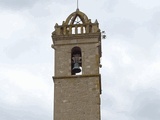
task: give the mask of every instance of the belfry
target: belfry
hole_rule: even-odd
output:
[[[56,23],[54,32],[52,34],[52,38],[53,42],[52,47],[55,53],[55,72],[53,77],[54,85],[54,120],[100,120],[100,105],[101,83],[101,77],[99,69],[100,68],[101,48],[101,34],[98,21],[93,22],[82,12],[77,8],[77,10],[68,16],[68,17],[60,26]]]

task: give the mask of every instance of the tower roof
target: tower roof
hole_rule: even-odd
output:
[[[65,21],[63,21],[62,25],[58,25],[56,22],[55,26],[55,30],[52,34],[53,39],[54,38],[58,36],[66,36],[66,34],[68,38],[68,35],[79,35],[99,33],[100,31],[98,22],[96,19],[94,23],[91,22],[91,19],[88,19],[87,15],[86,14],[82,12],[77,8],[77,10],[69,15]]]
[[[73,25],[76,19],[79,18],[83,24],[87,23],[91,22],[90,21],[85,13],[81,12],[78,8],[77,10],[69,15],[65,22],[66,25]],[[77,20],[77,22],[78,22],[78,21]]]

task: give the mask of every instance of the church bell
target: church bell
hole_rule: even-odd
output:
[[[74,57],[72,57],[74,65],[73,66],[72,71],[75,75],[75,73],[80,73],[81,71],[80,66],[79,62],[80,63],[81,58],[79,54],[75,54]]]
[[[72,71],[74,73],[80,73],[81,71],[80,66],[79,68],[79,63],[75,63],[73,68]]]

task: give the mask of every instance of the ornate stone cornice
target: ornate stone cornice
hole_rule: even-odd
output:
[[[99,77],[99,83],[100,87],[99,85],[100,93],[101,94],[102,94],[101,81],[101,74],[93,74],[89,75],[77,75],[63,76],[55,76],[51,77],[53,78],[53,83],[55,80],[62,79],[68,79],[72,80],[71,79],[79,78],[83,78],[90,77],[88,78],[95,77]]]
[[[77,78],[90,77],[100,77],[102,75],[98,74],[92,74],[90,75],[77,75],[63,76],[54,76],[51,78],[56,79],[64,79],[73,78]]]
[[[60,40],[70,40],[77,39],[90,38],[96,38],[101,36],[101,33],[99,32],[95,33],[83,34],[77,34],[73,35],[75,34],[67,35],[52,35],[52,37],[53,41]]]

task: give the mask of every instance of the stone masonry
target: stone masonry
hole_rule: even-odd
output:
[[[55,51],[55,72],[53,77],[54,83],[54,120],[100,120],[100,105],[101,83],[101,76],[99,72],[100,61],[101,53],[101,35],[97,19],[93,24],[91,21],[86,15],[77,9],[77,10],[70,15],[61,25],[55,24],[55,30],[52,34],[53,43],[52,47]],[[72,59],[71,55],[71,51],[73,47],[78,47],[81,49],[81,53],[82,63],[81,62],[82,71],[81,75],[72,75],[71,60]],[[78,21],[76,25],[75,22],[78,16],[81,22],[79,25]]]

